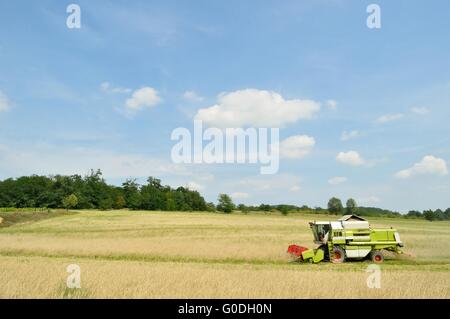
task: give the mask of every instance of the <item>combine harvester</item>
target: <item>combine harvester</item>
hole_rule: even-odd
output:
[[[337,221],[311,222],[309,224],[314,236],[314,243],[320,245],[315,249],[310,249],[296,245],[290,245],[287,252],[297,260],[313,263],[318,263],[323,260],[330,261],[334,263],[341,263],[346,260],[363,259],[368,257],[375,263],[383,263],[384,257],[381,250],[385,250],[401,254],[403,252],[398,248],[403,246],[399,234],[395,229],[374,229],[370,228],[368,221],[356,215],[345,215]]]

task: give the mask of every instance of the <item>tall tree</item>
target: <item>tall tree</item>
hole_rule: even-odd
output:
[[[139,209],[141,204],[141,202],[140,197],[138,200],[139,194],[140,196],[139,191],[140,186],[136,181],[136,179],[127,179],[126,181],[122,183],[122,186],[124,197],[127,207],[131,208],[132,205],[134,207],[131,209]]]
[[[349,214],[356,214],[358,210],[357,204],[355,200],[352,198],[351,198],[347,200],[346,205],[346,213]]]
[[[332,197],[328,202],[328,211],[333,214],[341,214],[343,210],[343,206],[341,200],[335,197]]]

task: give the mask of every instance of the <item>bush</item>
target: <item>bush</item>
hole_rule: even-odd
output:
[[[78,204],[78,199],[76,195],[72,194],[63,199],[62,203],[64,208],[68,209],[75,208]]]
[[[226,194],[220,194],[218,198],[218,201],[217,210],[221,211],[225,213],[230,213],[234,210],[235,206],[230,196]]]

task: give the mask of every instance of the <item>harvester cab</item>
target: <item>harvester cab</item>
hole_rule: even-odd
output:
[[[302,261],[308,261],[313,263],[317,263],[323,260],[327,260],[336,263],[340,263],[346,260],[370,258],[374,263],[380,263],[384,261],[383,250],[398,253],[402,253],[399,248],[403,246],[398,232],[394,229],[375,229],[371,228],[368,221],[361,217],[354,215],[346,215],[336,221],[315,221],[309,223],[314,239],[314,243],[318,245],[315,249],[310,249],[296,245],[290,245],[287,252],[296,259]]]
[[[330,234],[331,226],[330,222],[310,222],[309,224],[313,234],[314,238],[314,243],[321,245],[327,243]]]

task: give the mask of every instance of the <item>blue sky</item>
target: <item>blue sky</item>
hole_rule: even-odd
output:
[[[382,207],[406,212],[411,209],[446,208],[450,206],[450,178],[448,171],[450,156],[450,35],[450,3],[446,1],[316,1],[76,1],[81,9],[81,29],[68,29],[66,25],[68,1],[1,1],[0,7],[0,178],[30,174],[85,173],[91,168],[101,168],[109,182],[118,183],[131,176],[144,181],[147,176],[159,176],[167,185],[191,185],[213,202],[221,191],[234,195],[235,201],[249,204],[272,203],[325,206],[329,197],[356,198],[361,205]],[[174,144],[170,139],[171,132],[178,127],[191,128],[198,112],[220,103],[220,94],[238,93],[234,102],[239,117],[239,94],[248,91],[280,95],[284,101],[312,101],[321,107],[312,116],[289,122],[289,113],[280,130],[281,141],[293,136],[306,136],[314,140],[314,146],[296,145],[304,151],[301,156],[281,159],[279,172],[275,175],[259,175],[259,165],[174,165],[169,154]],[[368,29],[366,6],[375,2],[381,7],[381,29]],[[126,106],[127,102],[142,88],[152,89],[138,101],[136,110]],[[254,109],[255,119],[270,121],[271,114]]]

